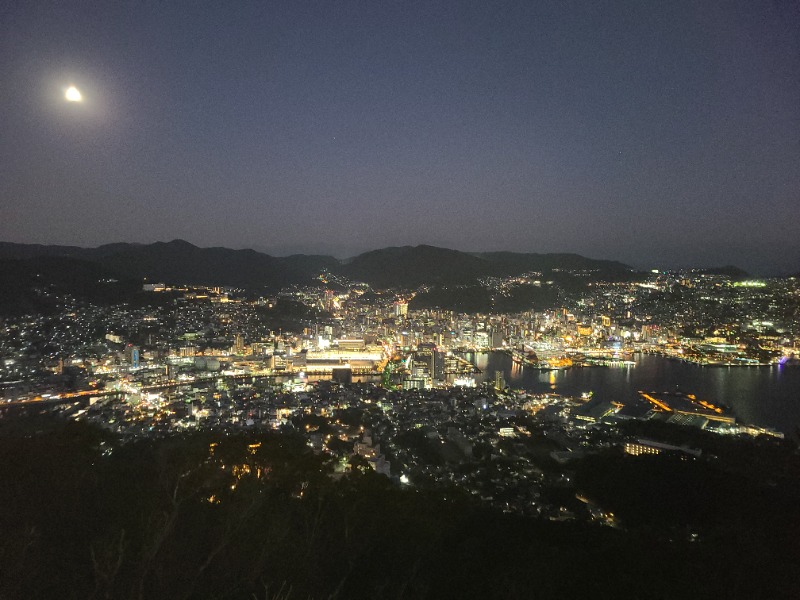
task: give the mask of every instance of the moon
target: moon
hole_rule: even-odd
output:
[[[66,89],[65,96],[66,100],[70,102],[82,102],[82,96],[79,90],[75,86],[71,86]]]

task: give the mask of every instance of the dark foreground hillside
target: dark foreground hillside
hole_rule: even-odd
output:
[[[758,530],[763,524],[753,513],[727,528],[715,525],[706,539],[692,542],[637,522],[628,530],[584,524],[540,521],[483,510],[458,493],[398,490],[384,477],[358,471],[334,480],[330,465],[292,434],[233,435],[202,433],[121,444],[84,425],[45,421],[10,422],[8,416],[0,421],[0,598],[245,598],[249,599],[468,598],[793,598],[800,582],[796,568],[796,512],[786,515],[780,535]],[[636,487],[625,475],[636,476],[647,488],[648,471],[617,472],[603,493],[613,502],[615,486]],[[591,471],[602,474],[602,460]],[[664,502],[679,502],[673,492]],[[742,510],[759,511],[739,501]],[[661,468],[656,477],[670,476]]]

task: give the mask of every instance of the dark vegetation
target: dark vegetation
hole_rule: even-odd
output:
[[[85,424],[5,418],[0,421],[0,598],[576,598],[791,598],[800,583],[795,563],[798,549],[797,491],[782,480],[768,486],[745,477],[731,477],[709,464],[658,457],[643,460],[612,454],[586,459],[578,469],[579,486],[592,499],[620,516],[624,530],[584,523],[540,521],[486,510],[458,491],[412,491],[395,488],[387,479],[359,468],[337,480],[330,476],[331,466],[294,434],[231,434],[203,432],[155,440],[145,439],[123,445]]]
[[[725,597],[790,598],[800,581],[792,564],[800,549],[800,514],[796,464],[793,479],[774,479],[749,476],[740,470],[727,468],[725,463],[711,462],[679,456],[643,456],[634,458],[616,453],[588,456],[579,464],[576,480],[579,490],[606,510],[615,514],[632,534],[662,540],[694,540],[701,553],[689,560],[702,560],[706,576],[687,589],[686,597],[701,597],[711,593],[709,588],[715,585],[725,589]],[[664,562],[659,552],[650,554],[654,563]],[[688,565],[674,564],[675,572],[686,572]]]
[[[729,277],[733,279],[745,279],[751,276],[747,271],[733,265],[724,265],[726,266],[701,269],[699,272],[710,275],[720,275]]]
[[[121,275],[105,267],[89,261],[65,257],[44,256],[36,258],[16,259],[0,259],[0,314],[11,315],[34,313],[54,313],[67,297],[103,304],[127,303],[132,304],[157,301],[169,301],[168,294],[157,298],[144,293],[139,280]]]
[[[280,298],[272,306],[258,306],[256,310],[262,324],[276,331],[300,331],[314,323],[330,318],[330,314],[297,301],[286,298]]]
[[[523,272],[530,271],[548,272],[557,271],[582,271],[602,276],[626,278],[630,276],[631,268],[616,261],[592,259],[571,253],[549,253],[545,254],[531,253],[497,252],[476,254],[495,265],[496,273],[500,275],[512,275]]]
[[[460,283],[472,281],[488,272],[486,262],[478,257],[458,251],[428,246],[405,247],[388,248],[366,252],[348,261],[343,268],[344,272],[353,279],[367,282],[377,287],[414,287],[427,283]]]
[[[543,310],[554,305],[559,298],[560,290],[557,286],[546,286],[542,287],[525,284],[521,284],[513,287],[504,293],[494,292],[480,285],[433,287],[424,292],[417,294],[410,303],[411,308],[415,310],[429,308],[443,308],[465,312],[480,313],[502,313],[519,312],[525,310]]]

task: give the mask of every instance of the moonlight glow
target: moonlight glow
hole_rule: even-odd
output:
[[[66,91],[65,96],[66,100],[70,102],[82,102],[82,96],[79,90],[74,86],[70,86]]]

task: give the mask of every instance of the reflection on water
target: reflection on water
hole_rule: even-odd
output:
[[[489,362],[490,354],[488,353],[473,353],[469,359],[469,360],[474,363],[481,372],[485,371]],[[492,374],[497,369],[496,368],[492,370]],[[512,361],[512,367],[515,366]]]
[[[536,392],[554,391],[566,395],[577,395],[591,391],[595,396],[608,400],[623,400],[637,398],[637,390],[658,391],[682,390],[708,400],[725,403],[733,409],[738,418],[744,422],[774,427],[790,434],[800,425],[800,367],[702,367],[653,355],[644,355],[637,358],[635,367],[575,368],[564,371],[543,371],[516,364],[505,353],[493,352],[489,353],[469,353],[464,356],[482,371],[477,377],[479,382],[493,380],[495,371],[502,370],[509,386]]]

